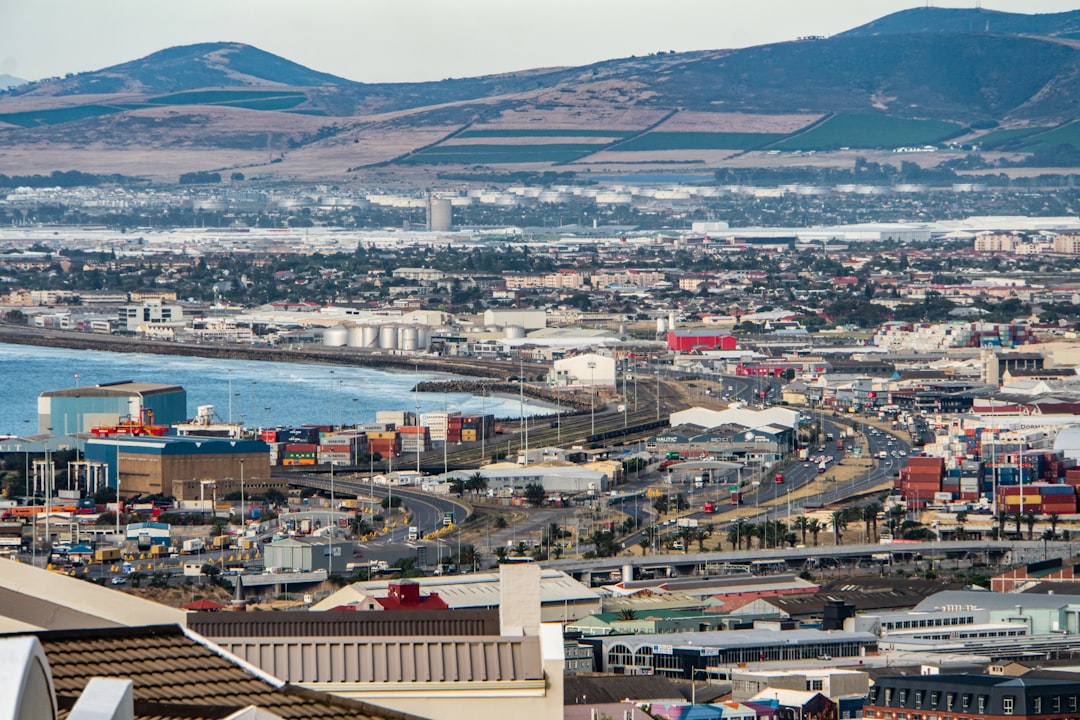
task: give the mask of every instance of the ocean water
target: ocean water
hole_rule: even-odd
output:
[[[36,432],[37,396],[45,391],[125,381],[180,385],[187,390],[188,416],[194,417],[198,406],[213,405],[218,418],[263,427],[373,422],[378,410],[453,410],[465,413],[491,413],[498,417],[518,417],[521,409],[518,398],[492,396],[483,398],[463,393],[410,393],[417,380],[452,379],[452,374],[382,370],[314,364],[136,354],[0,344],[0,435],[24,435]],[[547,408],[533,401],[525,404],[525,414],[545,412]]]

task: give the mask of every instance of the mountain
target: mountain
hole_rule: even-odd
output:
[[[0,152],[23,163],[19,171],[146,169],[155,178],[208,169],[240,170],[258,177],[349,178],[360,172],[388,176],[439,166],[601,169],[694,165],[710,169],[732,164],[797,162],[801,152],[825,153],[814,162],[851,163],[850,151],[892,160],[897,148],[963,146],[965,150],[929,159],[944,160],[980,146],[1055,165],[1080,163],[1080,95],[1080,25],[1080,11],[1042,15],[920,8],[892,14],[830,38],[811,38],[741,49],[656,54],[610,60],[582,67],[554,68],[418,83],[359,83],[311,69],[240,43],[210,43],[171,48],[110,68],[32,83],[0,93]]]
[[[205,88],[282,86],[287,87],[349,86],[350,81],[328,74],[315,71],[275,55],[241,43],[204,43],[165,49],[142,58],[101,70],[76,74],[62,78],[46,80],[16,90],[16,95],[48,95],[57,96],[126,93],[159,94]]]
[[[10,75],[0,73],[0,88],[6,89],[7,88],[26,84],[29,81]]]
[[[920,34],[1024,34],[1076,38],[1080,37],[1080,11],[1042,14],[1026,14],[1002,12],[977,8],[972,9],[923,7],[899,11],[839,34],[835,37],[857,37]]]

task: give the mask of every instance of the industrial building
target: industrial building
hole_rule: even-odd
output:
[[[465,481],[477,472],[486,480],[488,492],[497,495],[507,491],[514,491],[519,494],[524,493],[525,487],[530,484],[540,484],[548,494],[559,493],[577,494],[590,492],[597,493],[606,491],[610,488],[613,478],[608,474],[598,470],[574,464],[535,463],[526,466],[515,463],[499,463],[483,467],[476,471],[454,471],[443,476],[447,482],[457,480]]]
[[[251,497],[262,494],[272,487],[281,490],[285,487],[270,477],[269,445],[261,441],[200,437],[152,437],[116,436],[86,439],[85,458],[107,466],[108,485],[115,487],[118,476],[121,495],[162,494],[183,501],[209,500],[213,497],[221,498],[242,488]]]
[[[699,350],[715,350],[732,351],[737,349],[737,341],[730,331],[713,329],[697,328],[693,329],[671,329],[667,331],[666,340],[668,348],[676,352],[691,352]]]
[[[559,387],[605,387],[610,388],[616,386],[616,363],[614,358],[594,353],[587,353],[554,361],[551,377]]]
[[[62,436],[73,436],[78,433],[86,433],[99,426],[113,426],[125,418],[140,422],[144,421],[162,425],[184,422],[187,418],[186,391],[178,386],[126,381],[43,392],[38,399],[38,433]]]
[[[976,716],[987,719],[1007,716],[1019,720],[1033,716],[1052,717],[1064,714],[1074,716],[1077,711],[1080,694],[1075,674],[1065,673],[1059,675],[1047,673],[1051,677],[1038,677],[1031,673],[1019,677],[965,674],[938,674],[880,677],[870,689],[864,709],[864,718],[902,718],[908,716],[935,717],[941,714],[963,720]]]

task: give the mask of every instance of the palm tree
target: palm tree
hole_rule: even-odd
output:
[[[867,536],[870,542],[877,543],[877,527],[878,517],[881,512],[883,507],[880,502],[874,501],[863,508],[862,516],[867,528]]]
[[[470,567],[475,568],[480,564],[481,554],[472,544],[464,544],[461,548],[458,554],[458,564],[459,568],[458,572],[462,572],[461,568]]]
[[[805,547],[807,533],[809,528],[810,520],[805,516],[798,516],[793,521],[793,528],[801,533],[801,542]]]
[[[1015,533],[1019,538],[1021,531],[1021,523],[1023,520],[1022,515],[1018,512],[1014,512],[1010,514],[1010,519],[1014,522],[1015,526]]]
[[[527,543],[524,541],[519,541],[515,547],[514,545],[513,552],[517,555],[523,557],[527,554],[529,549]]]
[[[711,535],[711,530],[699,527],[695,529],[692,538],[698,544],[699,552],[704,552],[704,543]]]
[[[968,518],[967,511],[961,511],[956,514],[956,523],[955,540],[966,540],[966,531],[964,526]]]
[[[1032,540],[1033,530],[1037,518],[1034,512],[1028,511],[1023,514],[1022,518],[1027,527],[1028,541]]]
[[[1055,512],[1051,512],[1047,517],[1050,524],[1051,535],[1051,539],[1057,539],[1057,534],[1056,529],[1058,524],[1060,520],[1060,515]]]
[[[464,488],[470,492],[475,496],[477,496],[486,489],[488,484],[486,479],[480,471],[476,471],[465,480]]]
[[[729,529],[727,539],[735,550],[741,550],[744,537],[749,547],[750,533],[749,524],[744,518],[737,518],[731,525]]]
[[[678,536],[682,543],[682,549],[684,554],[688,553],[689,546],[691,542],[696,536],[696,528],[686,526],[679,528]]]
[[[368,522],[359,511],[353,517],[350,523],[350,533],[352,537],[363,537],[371,532],[371,528]]]
[[[505,562],[508,552],[505,546],[500,545],[495,548],[494,551],[498,561],[500,564]]]
[[[819,545],[818,539],[819,533],[825,529],[825,525],[816,519],[811,519],[807,528],[811,534],[813,539],[813,544],[815,547]]]
[[[833,530],[835,546],[841,544],[842,536],[844,531],[847,527],[848,523],[848,514],[846,510],[840,509],[832,512],[830,516],[830,524]]]
[[[643,556],[647,555],[648,549],[650,548],[651,542],[648,536],[644,534],[638,542],[638,544],[642,551]]]

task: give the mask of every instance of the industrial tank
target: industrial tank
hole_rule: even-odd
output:
[[[362,327],[362,347],[367,348],[374,348],[378,347],[379,341],[379,330],[378,326],[371,325]]]
[[[346,345],[348,338],[348,330],[343,326],[335,326],[327,328],[323,331],[323,345],[330,347],[341,347]]]
[[[524,326],[514,325],[509,325],[505,327],[505,335],[506,339],[524,339],[526,336],[526,332]]]
[[[363,327],[354,325],[347,328],[348,336],[347,341],[348,347],[358,348],[363,347]]]
[[[418,332],[416,327],[412,326],[404,326],[399,328],[398,339],[398,345],[399,349],[409,352],[415,352],[418,348]]]
[[[398,328],[394,325],[384,325],[379,327],[379,349],[396,350],[398,346]]]
[[[432,200],[430,214],[432,231],[443,232],[450,231],[452,226],[452,214],[451,203],[450,199],[440,198]]]

